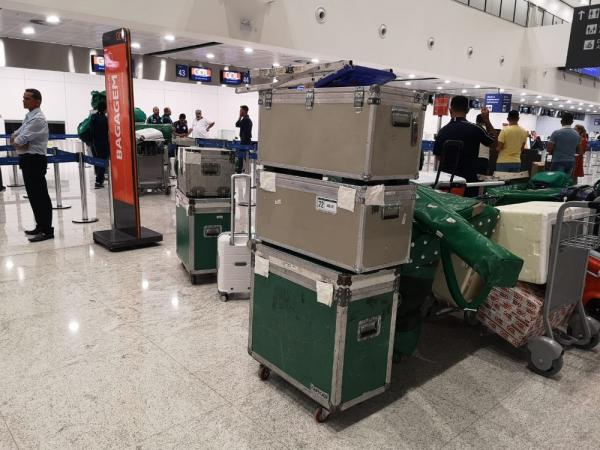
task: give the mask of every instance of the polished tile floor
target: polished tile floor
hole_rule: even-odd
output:
[[[243,448],[374,448],[598,448],[600,444],[600,352],[568,351],[561,375],[549,381],[527,371],[522,354],[501,340],[450,317],[426,324],[418,353],[394,367],[392,390],[319,425],[312,419],[315,405],[274,375],[267,383],[257,379],[257,364],[246,354],[248,301],[220,302],[214,284],[192,287],[175,254],[174,199],[161,195],[145,195],[141,200],[143,224],[164,234],[164,243],[155,247],[113,254],[92,243],[91,231],[109,227],[106,190],[91,191],[89,198],[90,214],[99,218],[97,224],[79,225],[70,221],[81,216],[76,167],[72,164],[61,165],[64,202],[73,208],[55,212],[56,240],[30,245],[22,233],[32,225],[32,215],[22,188],[0,193],[0,449],[130,448],[134,449]],[[5,182],[10,172],[3,168]]]

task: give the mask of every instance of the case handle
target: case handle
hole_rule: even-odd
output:
[[[359,342],[363,341],[377,337],[380,333],[381,329],[381,316],[377,316],[362,320],[358,324],[358,334],[357,339]]]
[[[205,238],[209,238],[218,237],[222,232],[222,226],[220,225],[205,225],[203,229],[203,234]]]

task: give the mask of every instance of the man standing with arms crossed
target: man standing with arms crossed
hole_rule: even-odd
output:
[[[35,229],[25,231],[26,235],[31,236],[28,241],[37,242],[54,238],[54,230],[52,226],[52,205],[48,192],[46,179],[47,163],[46,155],[49,132],[47,121],[40,108],[42,101],[42,94],[37,89],[26,89],[23,96],[23,107],[29,111],[26,115],[21,127],[14,132],[10,139],[10,143],[15,149],[19,157],[19,165],[22,171],[26,190],[36,223]]]

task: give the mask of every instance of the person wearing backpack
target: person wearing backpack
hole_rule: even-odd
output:
[[[107,106],[106,101],[100,101],[98,104],[98,111],[92,115],[90,121],[90,128],[91,140],[90,145],[93,156],[102,159],[108,159],[110,153],[109,150],[109,142],[108,119],[106,114]],[[104,187],[105,167],[94,166],[95,176],[96,174],[95,185],[95,189],[99,189]]]

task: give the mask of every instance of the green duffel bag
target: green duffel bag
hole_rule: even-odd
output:
[[[144,111],[139,108],[135,107],[137,108],[134,108],[134,122],[139,123],[145,123],[147,116],[144,112]]]

